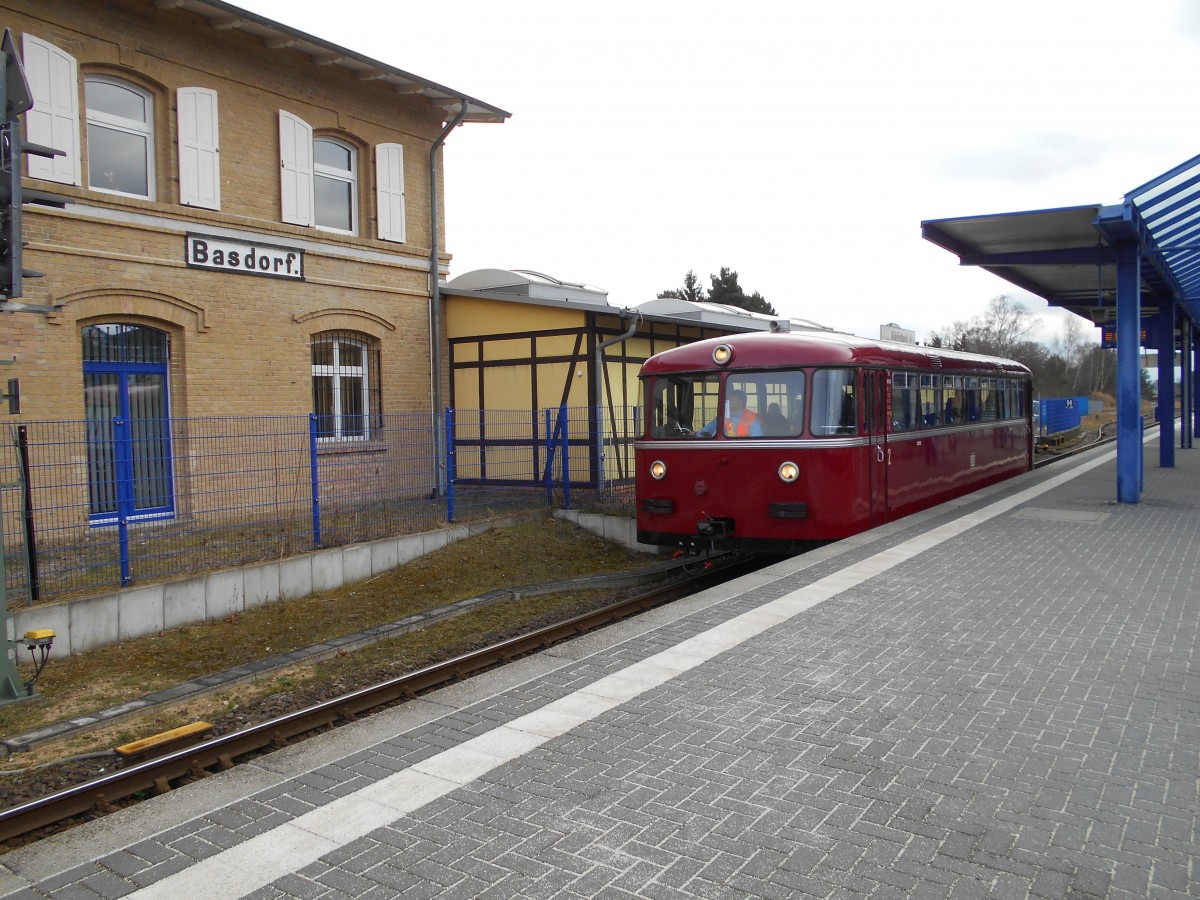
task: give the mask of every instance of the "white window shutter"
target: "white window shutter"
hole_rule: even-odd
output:
[[[50,43],[26,33],[23,37],[24,66],[35,104],[26,114],[25,136],[28,141],[61,150],[65,153],[52,159],[28,155],[28,173],[30,177],[77,185],[81,184],[81,166],[79,112],[79,90],[76,59]]]
[[[377,145],[376,152],[377,212],[378,237],[382,240],[405,242],[405,211],[403,145],[390,143]]]
[[[180,199],[181,204],[220,210],[220,173],[217,92],[211,89],[192,87],[178,89],[177,99]]]
[[[280,126],[282,220],[288,223],[311,226],[313,222],[313,146],[311,126],[297,116],[281,110],[279,114]]]

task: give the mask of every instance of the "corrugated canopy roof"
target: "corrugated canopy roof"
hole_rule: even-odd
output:
[[[1135,239],[1139,248],[1143,315],[1152,315],[1163,302],[1177,302],[1194,322],[1200,319],[1200,155],[1125,195],[1123,203],[1111,206],[1093,205],[925,221],[921,224],[923,237],[959,256],[961,265],[977,265],[1047,300],[1100,324],[1116,318],[1116,243]]]
[[[1149,237],[1148,260],[1160,274],[1166,285],[1185,307],[1194,322],[1200,309],[1200,155],[1125,195],[1126,203],[1132,206]]]

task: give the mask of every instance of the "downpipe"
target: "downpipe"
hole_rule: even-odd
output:
[[[431,394],[431,415],[434,437],[434,456],[437,482],[436,493],[439,498],[446,496],[447,482],[446,437],[443,416],[443,405],[441,351],[442,338],[438,252],[439,248],[439,229],[438,154],[449,134],[462,123],[468,110],[468,100],[463,96],[459,111],[446,125],[430,149],[429,160],[431,223],[431,246],[429,275],[431,286],[429,309],[430,326]]]

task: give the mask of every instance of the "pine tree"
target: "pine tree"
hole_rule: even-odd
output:
[[[683,287],[679,289],[669,289],[661,292],[656,296],[660,298],[671,298],[685,300],[691,302],[704,302],[706,298],[698,277],[693,270],[689,270],[685,276]]]
[[[738,282],[738,273],[727,267],[722,267],[719,275],[710,276],[712,287],[709,293],[710,302],[733,306],[772,316],[777,315],[777,311],[756,291],[748,297]]]

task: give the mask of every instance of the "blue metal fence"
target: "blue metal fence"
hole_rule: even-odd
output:
[[[425,413],[375,416],[370,429],[355,440],[323,440],[315,416],[217,417],[110,423],[100,430],[87,421],[33,421],[12,427],[0,450],[0,519],[9,599],[15,602],[50,600],[286,556],[315,549],[434,529],[452,523],[571,503],[572,478],[589,477],[589,439],[571,423],[588,422],[587,411],[562,409],[535,411],[446,410],[446,457],[436,458],[435,418]],[[154,459],[133,438],[138,432],[170,435],[153,446],[170,449]]]

